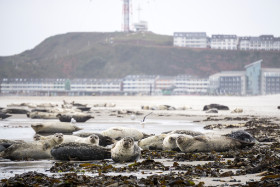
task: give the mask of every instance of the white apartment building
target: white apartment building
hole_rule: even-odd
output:
[[[155,94],[160,95],[162,94],[167,95],[171,94],[173,89],[175,88],[175,77],[171,76],[158,76],[155,81]]]
[[[211,49],[215,49],[232,50],[237,50],[238,44],[238,37],[235,35],[212,35],[211,41],[210,44]]]
[[[206,32],[175,32],[173,36],[173,42],[174,46],[182,47],[195,48],[207,48],[207,37]]]
[[[72,79],[71,82],[70,90],[73,94],[75,92],[84,93],[117,93],[121,91],[122,85],[122,80],[118,79]]]
[[[271,94],[279,94],[280,92],[280,69],[278,68],[262,68],[261,73],[261,93],[262,95]]]
[[[191,76],[185,75],[180,75],[176,77],[175,82],[175,88],[173,91],[174,94],[207,94],[208,91],[209,81],[210,80],[206,79],[195,78]]]
[[[26,95],[34,93],[43,95],[46,94],[46,95],[55,92],[57,93],[66,91],[65,90],[65,79],[24,79],[20,78],[10,79],[5,78],[2,80],[1,87],[1,93],[4,94],[26,94]]]
[[[276,38],[272,35],[262,35],[258,37],[240,37],[239,42],[239,49],[242,50],[263,50],[270,51],[274,50],[279,51],[280,49],[280,38]]]
[[[244,71],[226,71],[218,73],[217,73],[210,76],[209,79],[209,92],[210,94],[221,95],[227,95],[225,94],[232,95],[245,95],[246,93],[246,72]]]
[[[155,89],[155,81],[157,76],[155,75],[127,75],[123,80],[123,89],[122,91],[126,94],[141,94],[150,95],[154,93]]]

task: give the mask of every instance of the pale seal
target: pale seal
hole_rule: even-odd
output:
[[[31,124],[31,126],[37,134],[38,133],[71,133],[82,129],[70,123],[60,122],[45,122],[47,123],[43,123]]]
[[[112,160],[116,162],[132,162],[136,161],[140,158],[141,154],[141,150],[139,146],[135,144],[133,138],[129,137],[126,137],[122,139],[114,144],[111,150],[111,152]]]
[[[189,130],[175,130],[171,131],[164,132],[161,134],[182,134],[194,136],[203,135],[203,133],[195,131]]]
[[[187,136],[183,134],[169,134],[164,138],[163,143],[163,150],[179,151],[180,151],[180,150],[177,145],[176,142],[176,138],[180,136]]]
[[[4,158],[14,160],[30,160],[47,159],[51,158],[51,156],[50,152],[53,147],[63,142],[63,134],[59,133],[55,133],[50,139],[37,141],[28,143],[24,142],[25,143],[17,143],[12,145],[2,152],[1,151],[1,156]]]
[[[169,136],[166,134],[161,134],[159,135],[151,136],[143,139],[138,142],[139,147],[140,147],[144,150],[162,150],[163,148],[163,141],[166,136]]]
[[[99,145],[99,137],[97,135],[93,134],[87,137],[81,137],[73,135],[64,135],[63,139],[63,143],[69,143],[71,142],[82,143],[95,145]],[[44,136],[37,134],[36,133],[33,137],[34,141],[44,140],[48,140],[49,139],[53,137],[51,136]]]
[[[189,136],[185,135],[187,136],[181,136],[177,137],[176,142],[177,145],[182,152],[208,152],[215,151],[217,152],[228,151],[231,149],[242,148],[248,146],[252,146],[256,143],[253,141],[244,141],[244,139],[238,137],[242,136],[243,135],[239,135],[234,138],[225,136],[196,136],[195,137]]]
[[[142,139],[144,136],[144,134],[138,130],[133,128],[121,127],[113,127],[101,132],[102,135],[112,137],[110,138],[116,139],[118,140],[126,137],[130,137],[134,139],[136,141]]]
[[[69,143],[63,143],[59,145],[54,147],[51,151],[51,155],[57,160],[78,160],[80,161],[95,160],[111,159],[111,154],[110,149],[95,145],[81,143],[71,142]]]
[[[101,146],[105,146],[103,147],[114,144],[117,141],[108,136],[103,136],[103,135],[99,133],[83,132],[82,132],[80,133],[73,134],[80,137],[87,137],[93,134],[97,135],[99,138],[99,145]]]

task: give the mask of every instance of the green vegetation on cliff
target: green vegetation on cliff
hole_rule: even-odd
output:
[[[172,36],[167,36],[150,33],[127,33],[116,32],[112,33],[70,33],[54,36],[47,39],[33,49],[29,50],[17,55],[6,57],[0,57],[0,78],[84,78],[121,78],[129,74],[144,74],[173,75],[183,74],[196,75],[202,77],[207,77],[212,74],[222,71],[244,70],[244,66],[259,59],[263,59],[263,67],[280,68],[280,52],[256,51],[229,51],[205,49],[193,49],[173,47],[173,41]]]

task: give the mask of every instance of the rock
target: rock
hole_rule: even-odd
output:
[[[206,111],[210,109],[215,108],[218,110],[229,110],[229,107],[224,105],[216,104],[212,104],[208,105],[205,105],[203,109],[203,111]]]

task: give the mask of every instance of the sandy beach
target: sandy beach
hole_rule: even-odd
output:
[[[145,165],[147,160],[152,159],[154,165],[158,162],[169,169],[160,169],[161,167],[130,170],[123,172],[116,169],[113,171],[105,172],[101,175],[97,171],[82,169],[86,170],[85,175],[89,177],[106,177],[111,177],[119,175],[123,176],[128,176],[132,175],[137,176],[137,180],[134,178],[130,180],[132,186],[142,184],[140,178],[144,178],[148,180],[155,175],[172,177],[173,183],[176,178],[186,179],[187,174],[190,181],[193,181],[195,185],[210,186],[220,186],[224,185],[241,186],[256,184],[260,185],[266,176],[275,176],[280,174],[278,169],[273,170],[270,168],[277,168],[278,160],[273,161],[275,165],[270,167],[261,162],[253,159],[259,157],[266,158],[258,155],[264,150],[270,149],[276,155],[280,154],[278,142],[278,127],[280,130],[280,110],[276,108],[280,105],[280,95],[271,95],[267,96],[242,97],[192,96],[113,96],[107,97],[103,96],[75,97],[0,97],[0,107],[6,108],[8,105],[24,103],[36,104],[47,103],[62,105],[63,101],[85,104],[91,107],[91,113],[95,116],[86,123],[79,123],[80,127],[84,128],[83,132],[90,131],[100,131],[113,126],[121,126],[134,127],[146,133],[155,134],[159,134],[166,130],[186,129],[200,131],[205,134],[212,135],[218,135],[230,133],[231,131],[243,129],[253,133],[260,143],[252,148],[254,149],[246,148],[245,150],[225,153],[195,153],[191,155],[187,153],[166,153],[162,152],[160,157],[151,152],[144,152],[138,162]],[[38,121],[54,121],[52,120],[36,120],[28,118],[24,115],[15,115],[4,120],[0,120],[0,139],[23,139],[26,141],[32,141],[32,134],[34,134],[30,127],[30,123]],[[16,162],[4,160],[0,160],[1,173],[2,185],[11,177],[25,173],[23,172],[35,171],[46,174],[50,177],[54,174],[46,171],[53,167],[54,160],[36,161],[24,161]],[[207,113],[201,109],[205,106],[213,103],[229,106],[229,110],[219,110],[218,113]],[[107,161],[105,165],[110,165],[117,168],[127,167],[133,163],[117,164],[111,161]],[[152,111],[152,113],[147,119],[147,123],[145,127],[140,127],[139,122],[144,116]],[[172,107],[172,110],[166,110],[159,107],[165,105]],[[119,185],[123,184],[123,178],[115,181]],[[242,113],[232,113],[236,109],[242,109]],[[275,129],[275,133],[270,133],[269,125]],[[260,142],[264,139],[264,135],[272,141]],[[135,120],[131,120],[131,114],[137,114]],[[112,107],[104,107],[103,103],[112,104]],[[165,179],[167,186],[172,186],[169,180]],[[79,164],[75,162],[69,162],[78,168]],[[24,132],[26,134],[22,137],[18,137]],[[196,170],[201,167],[201,173]],[[150,107],[144,110],[143,106]],[[188,171],[187,166],[193,169]],[[240,166],[236,165],[238,159]],[[192,159],[194,154],[197,159]],[[259,128],[264,132],[258,132]],[[270,146],[274,144],[273,150]],[[16,180],[14,177],[10,182]],[[264,169],[257,169],[262,166]],[[13,136],[13,132],[18,133]],[[11,135],[6,136],[7,132]],[[19,126],[23,127],[21,130]],[[41,165],[44,167],[37,167]],[[75,172],[80,175],[81,173]]]

